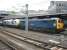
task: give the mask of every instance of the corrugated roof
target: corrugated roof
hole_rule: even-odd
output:
[[[42,16],[51,15],[55,15],[62,14],[64,13],[56,13],[52,14],[44,13],[39,13],[35,14],[29,14],[28,17],[35,17]],[[28,16],[24,15],[7,15],[9,16],[4,16],[3,20],[4,19],[8,19],[15,18],[23,18]]]
[[[10,15],[6,16],[2,19],[6,19],[17,18],[23,18],[28,16],[25,15]],[[29,14],[28,17],[32,17],[43,16],[45,14]]]

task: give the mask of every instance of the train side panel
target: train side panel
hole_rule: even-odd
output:
[[[29,25],[29,29],[38,30],[36,29],[43,31],[52,31],[56,29],[56,24],[55,26],[56,21],[54,20],[51,21],[51,20],[46,21],[46,20],[42,21],[30,21]]]

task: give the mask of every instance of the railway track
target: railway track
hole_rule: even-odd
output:
[[[13,32],[12,32],[5,30],[1,30],[1,32],[6,34],[7,35],[20,40],[26,42],[30,44],[32,44],[36,46],[44,49],[49,50],[53,47],[56,46],[60,48],[67,49],[67,48],[60,45],[61,44],[56,44],[52,43],[54,44],[43,42],[44,41],[40,41],[33,39],[23,36],[20,35]]]
[[[13,47],[15,48],[15,50],[44,50],[44,48],[41,47],[40,49],[39,46],[37,46],[28,42],[26,42],[27,41],[21,40],[21,37],[19,37],[15,35],[13,36],[3,32],[0,33],[0,39],[6,43],[10,44]],[[15,36],[16,36],[16,37]],[[18,38],[17,37],[18,37]],[[2,39],[1,38],[2,38]],[[25,39],[25,38],[24,39]],[[5,40],[5,41],[4,40]],[[28,43],[29,43],[29,44]],[[27,45],[28,45],[28,46]],[[33,47],[33,48],[32,48]]]
[[[8,31],[4,31],[1,33],[5,33],[7,35],[20,40],[34,45],[40,47],[44,49],[48,49],[47,50],[51,48],[47,48],[48,44],[46,43],[41,42],[36,40],[25,37],[24,36],[22,37],[18,35]]]
[[[52,39],[58,41],[63,40],[63,39],[67,41],[66,37],[67,39],[67,32],[65,33],[63,32],[55,34],[57,33],[45,33],[47,32],[43,33],[30,31],[26,34],[25,31],[19,29],[13,28],[8,28],[5,30],[7,30],[16,34],[30,38],[35,39],[40,41],[47,42],[49,40]],[[46,38],[46,41],[45,40]],[[47,39],[48,39],[48,40],[47,40]]]
[[[12,46],[0,40],[0,50],[15,50]]]

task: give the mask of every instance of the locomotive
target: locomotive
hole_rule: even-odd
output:
[[[46,18],[44,19],[28,19],[28,29],[31,30],[46,31],[49,32],[61,32],[64,28],[64,23],[62,19],[58,18]],[[25,19],[7,19],[9,20],[5,19],[7,20],[3,20],[3,25],[11,27],[15,27],[18,28],[25,29]]]

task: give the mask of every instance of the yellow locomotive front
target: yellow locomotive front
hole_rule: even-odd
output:
[[[56,22],[57,22],[57,31],[62,31],[64,28],[64,24],[63,20],[58,18]]]

